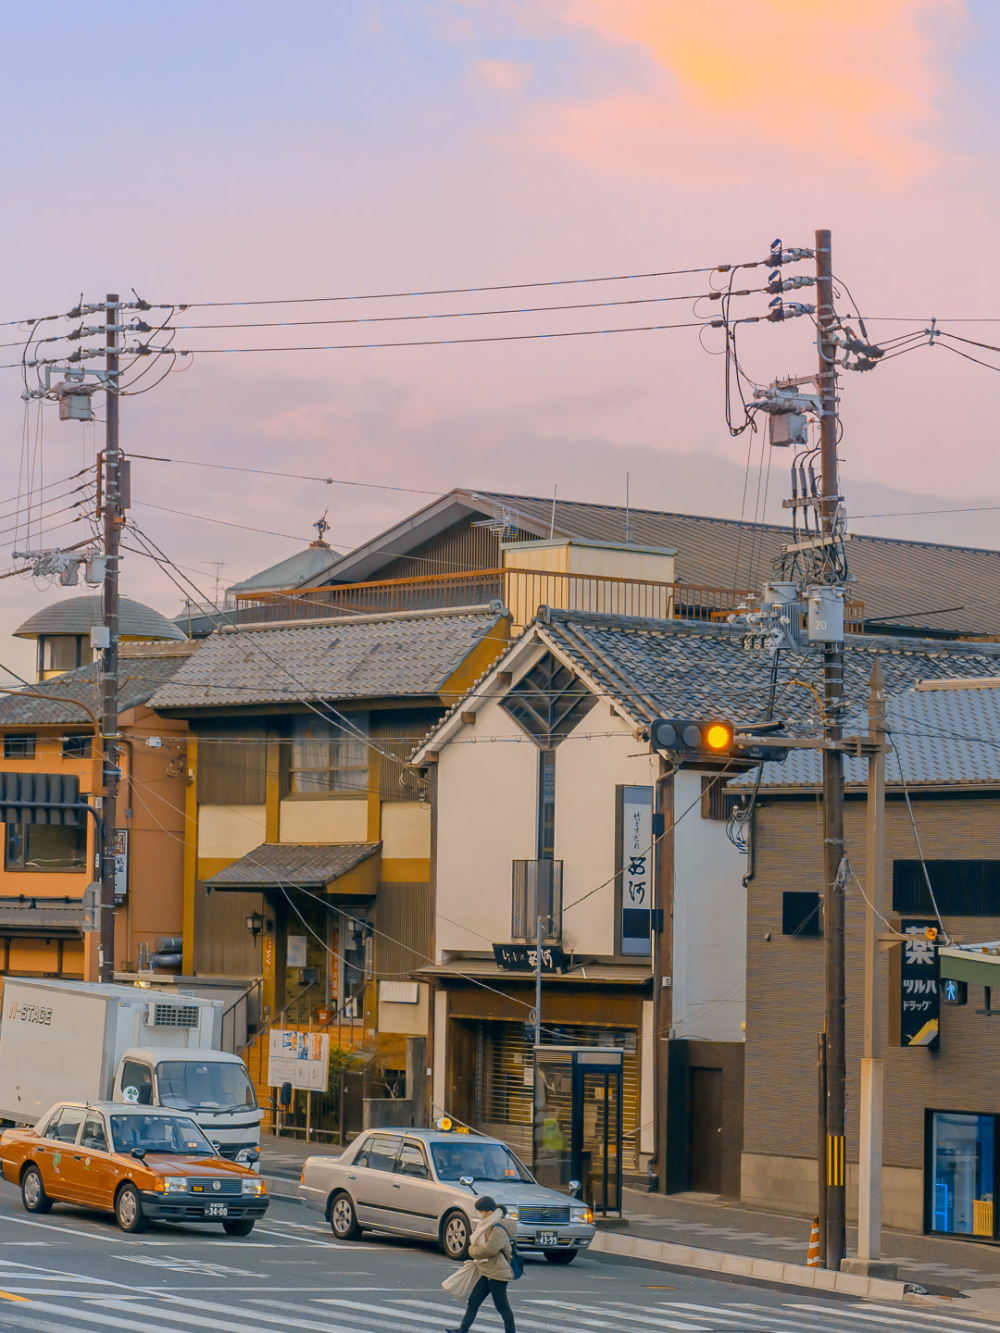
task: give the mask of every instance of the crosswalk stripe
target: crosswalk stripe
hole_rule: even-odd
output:
[[[287,1313],[281,1316],[272,1315],[260,1310],[257,1305],[276,1306],[286,1312],[306,1311],[310,1313],[317,1313],[306,1307],[294,1305],[284,1302],[258,1299],[254,1304],[239,1307],[248,1309],[255,1319],[266,1325],[278,1325],[288,1328]],[[164,1302],[165,1308],[170,1309],[173,1317],[183,1317],[173,1312],[173,1307],[177,1306],[215,1313],[232,1314],[234,1307],[218,1303],[171,1295]],[[348,1326],[326,1322],[322,1323],[301,1319],[296,1319],[297,1328],[314,1330],[318,1333],[377,1333],[377,1330],[364,1329],[354,1325]],[[243,1333],[243,1326],[238,1326],[238,1333]],[[269,1327],[265,1333],[274,1333]]]
[[[706,1317],[711,1319],[715,1325],[732,1326],[739,1326],[740,1322],[738,1318],[720,1313],[721,1307],[704,1307],[704,1313]],[[643,1317],[648,1317],[651,1307],[632,1303],[616,1303],[614,1308],[616,1313],[623,1309],[629,1309],[639,1311]],[[674,1302],[659,1302],[657,1307],[652,1307],[653,1309],[660,1308],[668,1312],[672,1309]]]
[[[206,1314],[183,1311],[172,1308],[173,1300],[162,1305],[146,1305],[115,1299],[102,1304],[115,1309],[133,1309],[140,1313],[157,1316],[167,1310],[169,1319],[174,1322],[193,1326],[198,1329],[217,1330],[221,1333],[272,1333],[258,1321],[262,1316],[251,1308],[249,1312],[255,1322],[250,1323],[241,1318],[240,1322],[214,1318]],[[342,1325],[318,1324],[309,1325],[299,1320],[298,1327],[320,1330],[324,1333],[365,1333],[361,1330],[349,1329]],[[201,1304],[190,1300],[183,1300],[187,1307]],[[227,1313],[232,1315],[233,1307],[225,1308]],[[242,1314],[244,1306],[237,1312]],[[271,1319],[265,1315],[264,1319]]]
[[[32,1314],[71,1316],[73,1320],[82,1320],[90,1324],[95,1324],[104,1329],[113,1328],[129,1330],[133,1333],[150,1333],[150,1325],[147,1321],[139,1322],[119,1318],[105,1313],[89,1313],[79,1308],[45,1302],[34,1301],[30,1303]],[[165,1323],[158,1326],[157,1333],[189,1333],[189,1330]],[[259,1333],[243,1324],[238,1333]],[[61,1330],[74,1327],[73,1323],[63,1323]],[[18,1306],[15,1318],[21,1319],[20,1312],[23,1307]],[[28,1322],[30,1316],[26,1316],[21,1322]],[[127,1307],[127,1303],[122,1302],[123,1306]],[[11,1314],[15,1314],[12,1307]]]
[[[996,1324],[982,1321],[961,1319],[949,1314],[937,1314],[923,1310],[914,1309],[905,1312],[913,1327],[918,1327],[923,1323],[929,1322],[933,1326],[942,1323],[947,1324],[949,1328],[966,1328],[978,1330],[988,1330],[992,1333],[996,1333]],[[892,1312],[892,1307],[866,1304],[863,1309],[867,1311],[880,1312]],[[919,1321],[915,1325],[911,1321]]]
[[[642,1317],[623,1313],[620,1306],[615,1306],[617,1317],[635,1322],[654,1323],[658,1327],[675,1330],[679,1330],[683,1333],[711,1333],[711,1330],[701,1325],[669,1319],[665,1314],[647,1310]],[[532,1306],[542,1305],[548,1307],[554,1306],[572,1313],[581,1312],[607,1316],[608,1311],[603,1307],[564,1302],[553,1300],[532,1299],[526,1303]]]
[[[779,1306],[733,1304],[724,1307],[737,1320],[752,1321],[754,1325],[761,1324],[793,1333],[809,1330],[813,1333],[835,1333],[835,1327],[826,1322],[820,1323],[812,1323],[789,1315]],[[712,1314],[718,1319],[717,1307],[706,1307],[689,1303],[672,1301],[664,1304],[674,1308],[692,1309],[704,1314]]]
[[[557,1323],[525,1314],[523,1305],[518,1304],[515,1313],[516,1325],[529,1329],[547,1330],[551,1333],[569,1333],[581,1323],[591,1326],[595,1322],[588,1320],[579,1321],[569,1326],[561,1320]],[[461,1317],[461,1307],[458,1303],[446,1305],[428,1301],[407,1300],[399,1303],[405,1305],[417,1305],[423,1309],[441,1311],[452,1322],[459,1322]],[[493,1307],[490,1300],[480,1309],[477,1321],[487,1320],[499,1326],[501,1322]],[[597,1324],[598,1328],[607,1328],[606,1321]]]
[[[930,1329],[936,1328],[936,1324],[930,1325],[913,1322],[917,1317],[907,1311],[892,1312],[891,1307],[878,1307],[886,1313],[878,1314],[866,1312],[872,1307],[860,1307],[852,1307],[851,1319],[887,1326],[899,1326],[904,1323],[906,1328],[912,1331],[922,1327],[930,1333]],[[971,1323],[956,1320],[949,1316],[946,1321],[950,1329],[964,1328],[984,1330],[991,1327],[995,1333],[995,1327],[981,1322]],[[818,1307],[789,1303],[788,1308],[816,1313],[823,1313]]]
[[[391,1317],[395,1320],[409,1320],[422,1331],[427,1323],[440,1327],[441,1316],[415,1313],[383,1306],[375,1306],[322,1297],[317,1303],[347,1306]],[[538,1329],[545,1333],[566,1333],[566,1326],[562,1321],[558,1324],[526,1316],[519,1310],[516,1315],[516,1322],[526,1328]],[[400,1305],[415,1305],[422,1309],[441,1311],[457,1324],[461,1320],[462,1306],[457,1302],[449,1306],[433,1303],[429,1301],[403,1301]],[[478,1317],[479,1321],[500,1322],[488,1297],[487,1304],[482,1307]],[[605,1328],[607,1324],[601,1323],[598,1327]]]

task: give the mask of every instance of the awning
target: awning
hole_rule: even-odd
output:
[[[61,904],[49,906],[36,899],[36,905],[0,905],[0,936],[63,938],[78,938],[83,932],[85,911],[82,904]]]
[[[1000,988],[1000,945],[992,944],[969,948],[940,947],[938,951],[941,978],[957,980],[989,987]]]
[[[465,979],[484,980],[502,988],[505,984],[534,983],[534,972],[502,970],[493,959],[462,959],[427,966],[414,971],[414,976],[430,979],[461,981]],[[652,973],[647,966],[637,966],[625,964],[592,964],[578,962],[564,973],[543,972],[543,986],[564,984],[645,985],[652,981]]]
[[[382,843],[323,844],[264,843],[202,882],[209,891],[238,891],[299,888],[315,891],[327,891],[335,886],[338,893],[372,894],[376,891]]]

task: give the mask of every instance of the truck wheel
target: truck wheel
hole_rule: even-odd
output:
[[[358,1223],[354,1203],[350,1196],[344,1191],[334,1196],[329,1207],[329,1219],[334,1235],[341,1240],[356,1240],[362,1235],[362,1229]]]
[[[547,1249],[543,1251],[544,1257],[548,1262],[559,1265],[566,1265],[571,1263],[576,1259],[578,1252],[576,1249],[561,1249],[557,1250]]]
[[[21,1184],[22,1200],[25,1210],[31,1213],[46,1213],[51,1210],[52,1202],[46,1194],[40,1173],[36,1166],[29,1166],[23,1174]]]
[[[223,1230],[227,1235],[238,1236],[245,1236],[250,1234],[254,1227],[255,1219],[235,1219],[223,1222]]]
[[[468,1257],[468,1246],[470,1235],[469,1220],[463,1212],[455,1210],[446,1215],[441,1224],[440,1237],[440,1246],[447,1257],[460,1262]]]
[[[144,1213],[140,1196],[134,1185],[126,1184],[120,1190],[115,1200],[115,1215],[117,1223],[124,1232],[137,1233],[145,1231],[149,1225]]]

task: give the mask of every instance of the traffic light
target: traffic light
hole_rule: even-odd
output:
[[[79,826],[86,819],[86,801],[80,801],[79,777],[66,774],[0,772],[0,820],[6,824],[45,824]]]
[[[650,741],[654,748],[668,752],[681,759],[728,758],[734,754],[734,729],[730,722],[720,719],[658,719],[650,726]]]

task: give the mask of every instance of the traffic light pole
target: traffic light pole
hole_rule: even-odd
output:
[[[103,762],[103,794],[98,847],[101,889],[99,979],[103,982],[112,982],[114,974],[115,917],[115,842],[119,769],[118,725],[119,643],[119,550],[121,522],[121,476],[119,444],[119,403],[118,399],[119,347],[117,326],[122,322],[118,294],[109,294],[106,299],[106,438],[103,465],[103,551],[105,562],[102,602],[102,623],[106,630],[101,662],[102,699],[101,718]]]
[[[846,1086],[845,891],[841,869],[844,852],[844,759],[840,749],[823,749],[824,908],[826,1055],[826,1267],[837,1272],[846,1253]],[[820,514],[823,536],[833,539],[839,503],[837,452],[839,418],[830,231],[816,231],[818,390],[821,401],[820,434],[821,488]],[[823,731],[825,740],[838,742],[842,739],[841,712],[844,694],[844,662],[842,642],[824,644],[824,698]]]

